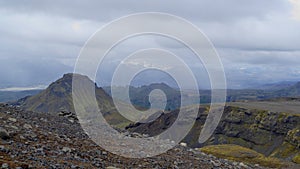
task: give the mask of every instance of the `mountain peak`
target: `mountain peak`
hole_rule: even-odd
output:
[[[74,73],[68,73],[64,74],[62,78],[61,78],[56,81],[62,81],[70,83],[72,83],[72,79],[75,77],[81,80],[88,80],[92,82],[92,81],[88,76]]]
[[[93,84],[97,85],[95,83],[86,76],[78,74],[70,73],[68,73],[63,75],[63,77],[50,84],[47,88],[39,93],[39,94],[21,99],[17,102],[17,104],[22,106],[24,109],[33,111],[54,113],[62,111],[70,112],[74,112],[73,100],[72,95],[72,81],[75,76],[78,81],[78,79],[83,81],[85,83]],[[102,100],[109,100],[108,103],[111,99],[100,87],[99,89],[96,85],[95,89],[98,97]],[[108,105],[109,108],[112,105]]]

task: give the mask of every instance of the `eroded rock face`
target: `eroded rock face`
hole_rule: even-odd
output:
[[[286,141],[298,146],[297,137],[295,137],[297,132],[292,132],[300,126],[300,116],[286,113],[281,113],[259,110],[249,110],[241,108],[231,107],[226,107],[224,114],[220,123],[215,133],[213,142],[209,142],[205,144],[235,144],[250,148],[265,155],[269,156]]]
[[[203,125],[205,122],[207,114],[207,109],[199,107],[199,114],[194,126],[190,132],[183,141],[192,147],[201,147],[206,145],[227,144],[236,144],[253,149],[258,152],[268,156],[278,149],[285,141],[290,143],[299,148],[295,152],[300,152],[299,147],[299,134],[298,130],[300,127],[300,116],[294,114],[273,112],[261,110],[252,110],[241,108],[227,106],[224,111],[222,118],[212,137],[205,144],[199,145],[198,142],[198,138]],[[144,133],[154,135],[163,131],[170,126],[175,120],[177,115],[175,111],[174,114],[164,114],[157,120],[149,124],[141,124],[133,125],[128,129],[131,131]],[[155,130],[151,130],[151,126],[155,126]],[[169,125],[165,125],[167,119]],[[291,154],[292,156],[296,154]]]
[[[285,140],[295,146],[299,149],[300,149],[300,128],[296,128],[292,130],[290,130],[287,134],[287,136]]]

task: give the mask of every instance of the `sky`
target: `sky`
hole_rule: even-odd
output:
[[[87,40],[99,29],[104,25],[120,17],[139,12],[164,12],[184,18],[194,24],[205,34],[215,47],[224,65],[228,88],[246,88],[268,83],[274,83],[284,81],[300,81],[300,0],[192,0],[153,0],[149,1],[131,0],[92,0],[88,1],[70,0],[60,1],[46,0],[14,1],[0,0],[0,88],[17,87],[31,87],[49,84],[68,72],[73,72],[74,65],[81,49]],[[113,70],[124,57],[137,50],[151,47],[169,50],[183,57],[193,69],[203,69],[201,63],[194,62],[191,56],[192,54],[179,44],[163,37],[149,36],[130,38],[122,43],[109,53],[102,72],[97,81],[100,85],[108,85]],[[151,76],[153,72],[143,74],[145,83],[161,80],[164,76]],[[210,84],[206,83],[207,75],[199,73],[198,77],[203,88]]]

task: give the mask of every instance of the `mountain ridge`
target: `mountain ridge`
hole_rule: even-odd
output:
[[[129,123],[129,121],[119,114],[115,108],[112,98],[100,87],[97,87],[96,83],[95,83],[86,76],[84,76],[77,74],[70,73],[62,75],[63,77],[50,84],[47,88],[36,95],[30,96],[21,99],[11,104],[19,106],[28,111],[42,112],[47,113],[51,113],[70,112],[74,114],[76,113],[74,109],[72,94],[72,79],[74,75],[85,83],[89,83],[91,85],[95,85],[95,93],[99,108],[106,119],[110,124],[120,126],[125,125]]]

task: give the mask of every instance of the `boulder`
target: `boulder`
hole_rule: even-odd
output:
[[[3,128],[0,127],[0,137],[2,140],[6,140],[10,139],[9,133]]]

